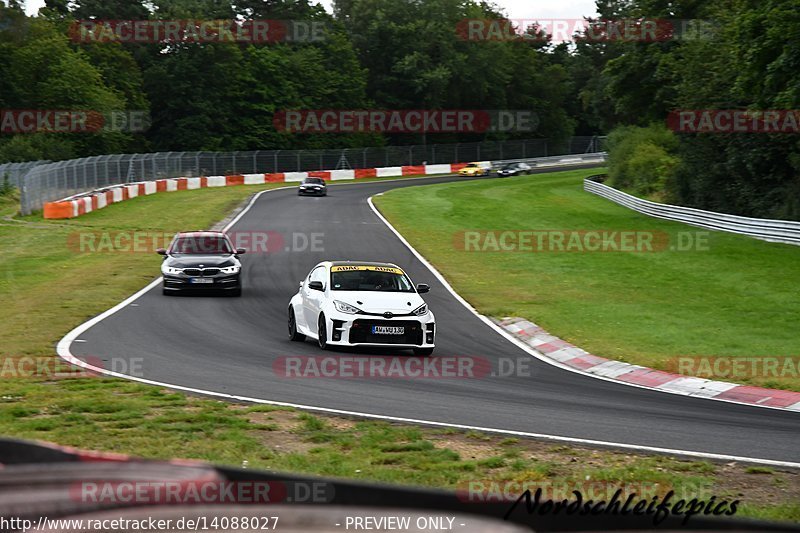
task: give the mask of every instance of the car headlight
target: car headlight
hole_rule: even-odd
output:
[[[176,268],[168,266],[162,265],[162,266],[161,270],[163,274],[180,274],[184,271],[183,270],[182,268]]]
[[[363,312],[359,309],[349,304],[339,301],[334,300],[333,303],[337,311],[347,314],[358,314]]]
[[[233,266],[232,266],[220,268],[220,272],[226,274],[234,274],[239,273],[241,267],[236,265],[235,265]]]
[[[428,313],[428,308],[427,304],[423,304],[423,305],[414,310],[413,313],[417,316],[423,316]]]

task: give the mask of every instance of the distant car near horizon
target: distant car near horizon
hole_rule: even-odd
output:
[[[214,290],[223,291],[234,296],[240,296],[242,288],[241,279],[241,263],[238,256],[245,253],[244,248],[235,249],[227,234],[217,231],[179,232],[172,241],[168,249],[158,249],[157,253],[164,256],[161,268],[163,283],[162,291],[164,295],[191,290]]]
[[[304,195],[327,196],[327,187],[325,182],[322,178],[312,177],[308,177],[303,180],[298,189],[298,195],[300,196]]]
[[[488,176],[491,171],[491,162],[471,162],[464,167],[458,171],[459,175],[466,176]]]
[[[522,174],[531,170],[531,166],[525,163],[521,162],[516,162],[512,163],[509,163],[498,169],[497,174],[500,177],[505,177],[514,176]]]
[[[431,290],[426,284],[414,285],[406,273],[396,265],[387,263],[336,261],[325,261],[316,265],[301,283],[298,291],[288,305],[288,327],[290,340],[301,341],[308,337],[316,339],[321,349],[328,349],[333,346],[369,346],[413,349],[415,356],[430,356],[434,350],[435,318],[420,295]]]

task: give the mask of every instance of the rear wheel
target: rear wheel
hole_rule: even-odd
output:
[[[305,340],[305,335],[298,332],[296,322],[295,316],[293,308],[290,307],[289,311],[288,322],[289,337],[291,341],[297,341],[297,342]]]
[[[326,320],[324,315],[320,315],[318,323],[318,342],[319,346],[323,351],[328,349],[327,337],[326,324]]]
[[[434,348],[414,348],[413,353],[417,356],[429,356],[433,354]]]

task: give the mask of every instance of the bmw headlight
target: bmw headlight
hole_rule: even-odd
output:
[[[161,270],[163,274],[181,274],[183,270],[182,268],[176,268],[164,265],[162,265]]]
[[[333,303],[337,311],[347,314],[358,314],[363,312],[359,309],[349,304],[339,301],[334,300]]]
[[[233,265],[235,266],[232,266],[220,268],[220,272],[224,274],[234,274],[239,273],[241,267],[237,265]]]
[[[417,316],[423,316],[428,313],[428,308],[426,304],[424,304],[412,312]]]

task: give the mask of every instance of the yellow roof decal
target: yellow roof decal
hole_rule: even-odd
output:
[[[335,266],[331,267],[331,272],[360,271],[369,271],[388,272],[403,275],[404,273],[401,269],[392,267],[377,266],[369,265],[342,265],[340,266]]]

